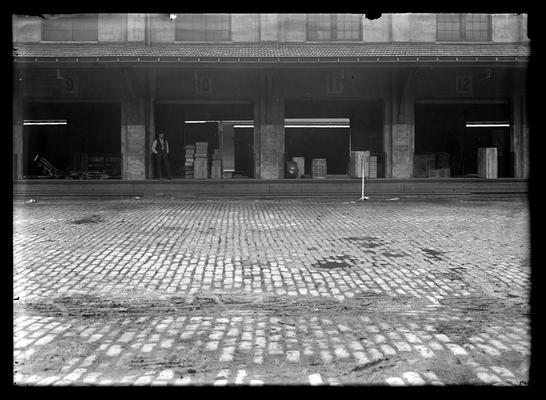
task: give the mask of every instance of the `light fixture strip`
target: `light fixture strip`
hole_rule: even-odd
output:
[[[23,120],[23,125],[27,126],[44,125],[67,125],[67,120]]]

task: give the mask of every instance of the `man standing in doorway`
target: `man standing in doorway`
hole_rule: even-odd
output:
[[[169,150],[169,146],[168,142],[165,138],[163,132],[159,132],[157,140],[156,138],[152,145],[152,152],[154,153],[156,161],[156,172],[158,179],[162,179],[162,169],[164,166],[168,179],[172,179],[171,175],[170,166],[168,158]]]

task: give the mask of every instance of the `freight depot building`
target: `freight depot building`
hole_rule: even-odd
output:
[[[327,159],[327,177],[348,177],[351,151],[368,151],[377,161],[377,178],[422,178],[430,176],[430,168],[447,167],[451,178],[478,176],[478,148],[497,148],[498,177],[527,178],[529,169],[525,92],[526,71],[530,52],[526,29],[526,15],[488,14],[383,14],[379,19],[369,20],[362,14],[89,14],[79,15],[13,16],[14,63],[13,142],[14,180],[38,179],[43,173],[34,160],[38,154],[58,168],[86,171],[106,169],[120,172],[110,175],[125,180],[146,180],[155,177],[151,146],[157,132],[164,131],[171,147],[171,167],[175,179],[184,178],[185,145],[207,141],[210,151],[221,149],[224,178],[248,177],[267,180],[284,178],[285,159],[305,157],[305,173],[310,175],[312,158]]]

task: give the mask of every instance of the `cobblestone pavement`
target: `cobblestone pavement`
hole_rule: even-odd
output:
[[[131,198],[118,200],[40,200],[34,203],[14,200],[14,383],[21,385],[257,385],[280,384],[337,385],[350,384],[415,385],[478,384],[519,385],[528,383],[530,343],[528,294],[530,289],[529,212],[525,201],[503,202],[359,202],[291,200],[196,200]]]

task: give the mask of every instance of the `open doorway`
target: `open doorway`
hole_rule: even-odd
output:
[[[449,177],[475,177],[478,173],[478,147],[496,147],[498,156],[498,177],[512,177],[510,150],[509,108],[507,103],[481,104],[473,104],[451,103],[445,104],[417,103],[415,109],[415,142],[414,177],[431,177],[430,170],[435,169],[449,170]]]
[[[291,100],[286,103],[285,117],[287,122],[285,132],[285,144],[287,157],[305,157],[305,175],[311,175],[312,158],[325,158],[327,165],[327,176],[334,177],[344,177],[348,176],[351,151],[370,151],[370,155],[377,156],[378,164],[378,171],[382,171],[381,167],[384,159],[383,149],[382,116],[382,102],[369,102],[350,100],[318,99],[307,99],[303,100]],[[298,125],[297,121],[306,121]]]
[[[187,173],[186,146],[191,146],[198,142],[207,142],[209,170],[209,176],[214,152],[221,153],[223,177],[228,178],[253,177],[254,162],[251,144],[253,143],[253,129],[237,128],[237,120],[253,120],[253,107],[251,102],[228,103],[162,102],[155,105],[155,132],[164,132],[170,144],[170,160],[173,177],[179,179],[191,177]],[[150,175],[155,176],[155,171]]]
[[[121,178],[121,109],[119,103],[101,103],[81,102],[77,103],[61,102],[32,102],[24,105],[23,114],[23,174],[26,179],[32,179],[58,177],[64,177],[64,173],[71,172],[70,176],[78,176],[84,178]],[[48,165],[55,169],[64,172],[57,176],[53,176]],[[37,156],[47,161],[47,166],[37,162]]]

